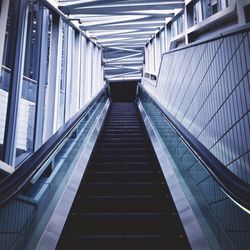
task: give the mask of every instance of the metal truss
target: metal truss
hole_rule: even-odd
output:
[[[184,7],[184,0],[100,0],[59,0],[59,9],[68,16],[72,20],[79,20],[81,30],[87,31],[91,38],[96,40],[103,48],[104,55],[105,75],[106,79],[116,79],[117,76],[124,78],[136,78],[140,77],[142,70],[144,47],[147,42],[165,25],[166,19],[171,19],[176,11]]]

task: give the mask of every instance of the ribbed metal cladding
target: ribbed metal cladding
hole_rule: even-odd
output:
[[[175,117],[203,144],[224,164],[234,173],[245,181],[250,183],[250,170],[249,166],[250,160],[250,92],[249,88],[250,84],[250,31],[222,37],[218,39],[168,53],[164,55],[158,81],[156,88],[145,83],[145,88]]]

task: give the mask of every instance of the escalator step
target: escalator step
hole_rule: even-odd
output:
[[[149,195],[157,194],[164,191],[163,185],[158,183],[159,182],[139,182],[115,183],[110,182],[108,183],[95,183],[91,183],[84,184],[80,187],[79,192],[80,194],[101,195],[134,195],[142,195],[151,194]]]
[[[87,195],[83,196],[79,195],[77,197],[77,201],[72,208],[73,212],[129,212],[164,212],[175,213],[175,209],[170,195],[166,193],[166,196],[158,195],[150,195],[145,195],[102,195],[91,195],[93,196]]]
[[[173,236],[163,235],[156,235],[106,235],[80,236],[76,236],[74,235],[65,237],[64,242],[59,245],[58,249],[72,249],[76,250],[80,249],[93,250],[101,249],[116,250],[141,250],[139,249],[148,250],[159,250],[163,249],[168,250],[190,249],[186,241],[184,236],[182,234]]]
[[[110,182],[114,183],[116,182],[121,183],[119,182],[146,181],[158,181],[162,179],[159,173],[158,173],[154,171],[93,171],[87,175],[86,178],[86,182],[98,182],[96,181],[103,182]]]
[[[92,154],[86,171],[82,180],[74,201],[58,244],[56,249],[76,249],[97,250],[101,249],[116,250],[164,250],[168,249],[175,250],[190,249],[185,233],[163,175],[139,113],[135,103],[112,103],[101,132]]]
[[[176,219],[174,215],[164,213],[160,212],[136,213],[125,213],[122,212],[118,213],[71,213],[70,223],[66,231],[65,229],[65,234],[82,235],[91,235],[95,234],[100,235],[123,235],[132,234],[136,235],[139,234],[166,234],[174,236],[175,232],[181,229],[175,222]],[[165,224],[171,224],[171,227],[166,227]]]

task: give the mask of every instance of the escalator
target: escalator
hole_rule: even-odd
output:
[[[57,245],[57,249],[153,249],[190,249],[189,244],[171,196],[165,181],[151,143],[143,124],[138,108],[135,103],[117,103],[112,103],[97,142],[94,149],[84,176],[82,180],[59,241]]]
[[[155,250],[166,249],[249,249],[248,236],[250,225],[250,200],[249,185],[238,178],[180,124],[140,85],[129,83],[123,88],[116,84],[103,87],[98,95],[64,125],[30,157],[26,160],[11,174],[0,181],[0,249],[88,249],[151,249]],[[219,199],[224,205],[219,207],[214,205],[211,199]],[[236,239],[230,232],[232,228],[241,232]],[[200,181],[196,182],[196,178],[205,178],[206,183],[202,186]],[[189,174],[190,166],[194,167]]]

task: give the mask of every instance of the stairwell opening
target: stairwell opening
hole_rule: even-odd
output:
[[[109,88],[112,102],[134,102],[136,98],[137,82],[135,81],[125,81],[127,82],[121,81],[123,82],[113,82],[109,84]]]

